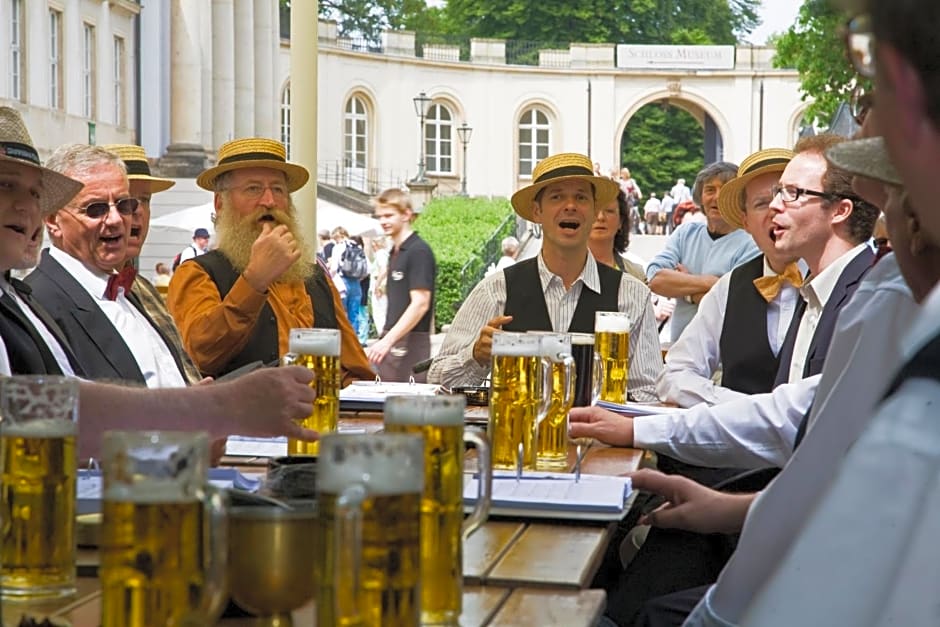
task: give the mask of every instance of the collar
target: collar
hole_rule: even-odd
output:
[[[767,259],[766,255],[763,255],[763,276],[767,277],[770,276],[776,276],[778,273],[771,268]],[[800,270],[805,282],[808,282],[807,273],[808,275],[808,267],[803,259],[801,258],[796,261],[797,265]]]
[[[82,285],[92,298],[97,301],[107,300],[104,296],[110,273],[106,273],[96,268],[92,269],[87,267],[83,262],[62,250],[53,246],[49,248],[49,253],[78,283]]]
[[[909,331],[902,340],[902,354],[905,362],[912,358],[917,352],[940,332],[940,283],[937,283],[929,293],[921,305],[918,313],[913,322]]]
[[[405,238],[397,248],[399,251],[404,250],[410,247],[410,243],[411,244],[415,242],[413,241],[417,234],[416,232],[412,231],[407,238]]]
[[[849,263],[869,245],[865,242],[856,246],[837,258],[817,275],[809,279],[800,290],[801,294],[808,303],[816,302],[820,308],[825,307],[841,275]]]
[[[582,269],[581,273],[572,284],[573,289],[579,281],[586,287],[599,294],[601,291],[600,280],[596,260],[588,250],[586,263]],[[543,288],[546,288],[550,281],[556,277],[561,282],[561,278],[550,270],[545,263],[541,251],[537,257],[537,262],[539,273]]]

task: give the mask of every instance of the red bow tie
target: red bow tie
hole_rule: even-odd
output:
[[[123,288],[125,294],[129,292],[137,274],[137,270],[132,267],[126,267],[119,272],[111,275],[109,277],[105,293],[105,298],[114,301],[118,295],[118,288]]]

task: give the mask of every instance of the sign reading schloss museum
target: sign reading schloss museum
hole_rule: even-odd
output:
[[[617,48],[617,67],[630,69],[734,69],[735,46],[699,45],[677,45],[673,46],[659,45],[619,44]]]

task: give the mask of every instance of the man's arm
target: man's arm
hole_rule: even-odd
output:
[[[649,291],[647,287],[631,276],[624,274],[622,278],[618,300],[619,309],[628,313],[632,324],[630,334],[628,384],[628,393],[635,400],[641,402],[658,400],[655,390],[655,383],[663,367],[657,324],[654,315]]]
[[[715,384],[711,378],[721,363],[720,341],[728,295],[730,274],[726,274],[703,298],[696,313],[679,338],[670,348],[665,361],[665,366],[656,384],[656,391],[661,401],[674,403],[681,407],[691,407],[703,402],[712,405],[746,396],[741,393]]]
[[[666,268],[659,270],[650,278],[649,287],[655,293],[665,296],[675,298],[690,296],[696,302],[719,280],[718,276],[707,274],[700,275],[692,274],[681,264],[677,264],[674,270]]]
[[[409,292],[410,300],[409,305],[392,328],[379,340],[368,347],[366,353],[371,363],[381,363],[396,342],[409,333],[420,321],[430,307],[431,297],[431,290],[421,289],[414,289]]]
[[[228,382],[212,383],[184,388],[149,389],[83,381],[80,387],[80,405],[79,456],[84,459],[97,456],[102,434],[108,430],[205,430],[213,440],[236,434],[263,437],[285,436],[308,440],[316,439],[316,432],[301,428],[293,421],[306,417],[316,396],[310,385],[313,379],[312,371],[301,367],[265,368]]]
[[[488,322],[501,315],[504,310],[506,297],[506,286],[503,272],[496,272],[476,285],[458,311],[444,340],[439,354],[433,361],[428,373],[428,381],[448,387],[474,385],[479,385],[489,373],[490,365],[488,360],[481,364],[474,356],[474,349],[480,338],[481,330],[485,328]]]

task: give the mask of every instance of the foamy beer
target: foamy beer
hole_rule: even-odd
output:
[[[100,545],[101,627],[148,627],[154,625],[213,625],[224,599],[227,518],[220,494],[207,486],[209,446],[206,433],[109,431],[104,435],[102,447],[103,484],[103,521]]]
[[[325,329],[293,328],[289,335],[289,352],[282,359],[282,364],[303,366],[315,372],[315,379],[310,384],[316,391],[316,398],[313,403],[312,412],[308,417],[298,421],[299,426],[323,433],[337,431],[339,411],[339,392],[341,387],[340,334],[339,329]],[[288,455],[317,455],[319,450],[319,441],[307,442],[288,438]]]
[[[447,396],[391,397],[386,400],[384,408],[384,424],[386,433],[410,433],[422,435],[424,439],[424,488],[421,504],[421,622],[426,625],[441,624],[456,625],[462,610],[462,541],[485,521],[490,506],[492,475],[488,442],[480,433],[464,429],[465,397],[461,395]],[[477,448],[481,476],[475,509],[465,521],[463,514],[463,473],[465,440]]]
[[[2,524],[2,546],[0,584],[4,598],[28,599],[69,595],[75,591],[75,530],[77,462],[76,455],[78,380],[61,377],[45,376],[17,376],[3,379],[0,395],[0,459],[2,463],[0,498],[0,520]]]
[[[537,428],[539,420],[545,416],[549,403],[551,390],[549,364],[541,358],[539,335],[521,333],[497,332],[493,334],[491,388],[490,392],[488,433],[492,451],[493,468],[514,469],[517,465],[519,444],[523,447],[523,469],[535,470],[537,453]]]
[[[595,350],[600,357],[604,366],[600,398],[605,401],[620,403],[626,402],[626,396],[628,381],[629,355],[629,342],[630,320],[626,313],[618,312],[596,312],[595,325]]]
[[[585,333],[571,333],[572,354],[575,364],[575,392],[574,407],[583,407],[593,405],[599,397],[603,376],[603,362],[594,350],[594,335]]]
[[[331,433],[322,438],[318,467],[317,490],[318,515],[315,554],[323,556],[317,563],[317,625],[361,625],[365,627],[411,627],[420,624],[420,529],[424,466],[422,437],[413,434],[387,433],[366,435]]]
[[[537,469],[542,470],[565,470],[567,466],[568,432],[568,414],[574,402],[575,382],[575,367],[570,336],[565,333],[530,332],[540,337],[540,355],[550,363],[551,373],[551,384],[550,401],[544,420],[539,422],[537,432]]]

